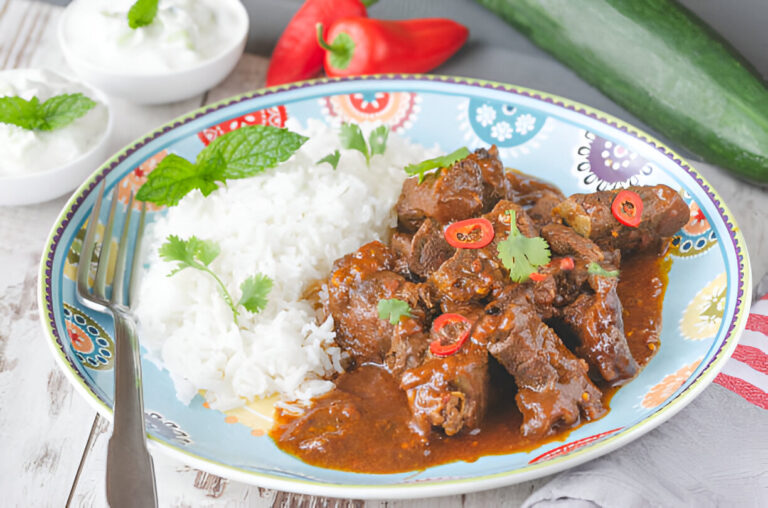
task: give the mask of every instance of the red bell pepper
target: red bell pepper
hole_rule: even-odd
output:
[[[436,18],[413,19],[397,21],[379,20],[360,17],[349,17],[337,20],[329,29],[327,40],[331,41],[330,45],[323,37],[323,25],[318,23],[317,30],[318,42],[326,52],[324,63],[325,72],[329,76],[345,76],[384,73],[417,73],[430,71],[444,62],[457,51],[466,41],[469,33],[467,27],[448,19]]]
[[[318,22],[329,25],[338,19],[346,17],[366,17],[366,8],[373,4],[377,0],[307,0],[289,22],[278,41],[273,51],[267,72],[266,81],[266,86],[273,86],[316,77],[321,72],[324,52],[318,45],[315,35],[315,27]]]

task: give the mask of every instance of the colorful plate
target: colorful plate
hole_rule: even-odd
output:
[[[357,474],[313,467],[279,451],[267,435],[270,400],[225,414],[206,407],[199,396],[188,407],[177,401],[169,374],[143,358],[144,388],[147,428],[154,448],[199,468],[228,478],[277,489],[329,496],[361,498],[394,498],[445,495],[497,487],[560,471],[618,448],[660,424],[690,402],[716,375],[732,351],[745,324],[751,288],[748,258],[742,235],[720,197],[694,169],[663,144],[622,121],[586,106],[536,91],[498,83],[432,76],[386,76],[364,79],[322,80],[258,91],[197,110],[166,125],[117,154],[86,181],[70,199],[52,229],[41,262],[39,297],[43,326],[59,364],[76,387],[97,410],[111,419],[114,349],[112,320],[76,304],[74,276],[85,221],[95,200],[98,184],[106,178],[107,189],[119,186],[118,194],[123,204],[165,154],[173,152],[190,159],[215,137],[246,124],[283,125],[288,117],[303,122],[315,117],[328,123],[378,121],[416,142],[450,151],[463,144],[471,148],[497,144],[505,164],[557,183],[566,194],[628,185],[664,183],[678,189],[690,205],[692,219],[673,240],[673,260],[664,307],[660,350],[641,374],[612,397],[610,414],[570,433],[563,441],[547,443],[528,453],[484,457],[472,463],[458,462],[401,474]]]

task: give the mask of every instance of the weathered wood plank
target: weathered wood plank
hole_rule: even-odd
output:
[[[2,235],[3,241],[10,240],[19,250],[10,254],[7,249],[0,250],[0,264],[13,266],[17,269],[15,281],[0,288],[0,408],[0,447],[2,454],[0,461],[0,489],[3,506],[62,506],[68,498],[95,412],[73,389],[50,353],[40,326],[36,302],[38,251],[44,237],[35,234],[17,235],[11,238]]]

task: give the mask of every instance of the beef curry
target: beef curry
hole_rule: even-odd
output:
[[[448,167],[426,175],[422,183],[416,177],[405,180],[396,208],[398,224],[388,244],[374,241],[337,260],[318,294],[323,313],[334,318],[337,342],[349,356],[346,372],[335,379],[336,389],[319,398],[301,415],[281,411],[270,434],[280,448],[318,466],[362,472],[388,473],[419,469],[455,460],[475,460],[481,456],[531,449],[607,412],[609,400],[615,389],[635,376],[657,348],[661,326],[661,306],[669,263],[663,256],[670,237],[689,220],[689,209],[677,192],[664,185],[564,196],[557,187],[524,174],[504,169],[495,147],[480,149]],[[517,252],[513,261],[534,268],[520,278],[502,243],[516,234],[548,246],[547,263],[534,262]],[[381,312],[381,302],[398,302],[405,310],[389,320]],[[625,193],[633,198],[617,209]]]

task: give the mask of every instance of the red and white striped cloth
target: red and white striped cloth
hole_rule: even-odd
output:
[[[722,371],[717,376],[714,381],[739,395],[748,401],[764,409],[768,409],[768,293],[752,305],[745,330],[732,356],[726,363]]]

